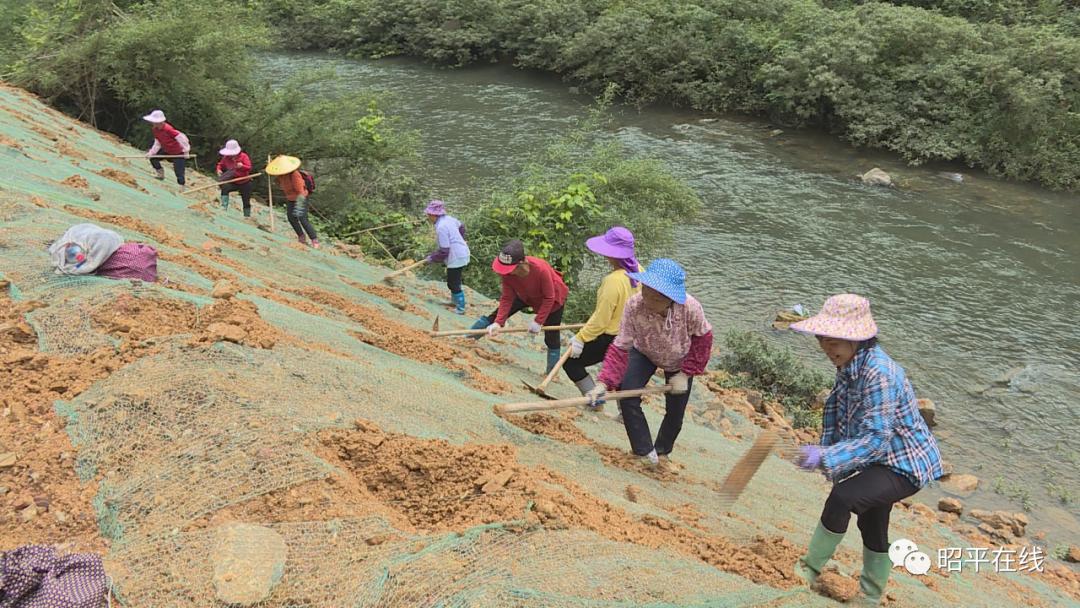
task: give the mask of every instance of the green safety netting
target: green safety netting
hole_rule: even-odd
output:
[[[215,530],[205,522],[223,509],[333,475],[336,468],[317,455],[311,437],[323,429],[347,429],[360,417],[388,432],[461,444],[512,444],[519,464],[550,469],[605,503],[635,518],[658,518],[695,534],[746,544],[759,535],[783,536],[798,546],[806,542],[826,493],[825,483],[776,458],[769,459],[730,514],[715,510],[716,487],[753,437],[753,426],[733,416],[746,439],[734,442],[689,417],[677,447],[681,473],[660,478],[603,457],[626,447],[624,428],[605,414],[587,413],[572,420],[582,440],[568,443],[529,432],[491,413],[496,402],[529,399],[519,380],[536,380],[543,365],[541,346],[519,337],[496,344],[397,342],[403,326],[423,331],[441,314],[443,329],[470,323],[447,312],[441,285],[413,280],[400,281],[404,302],[373,287],[387,271],[333,252],[297,248],[281,215],[272,234],[264,208],[253,221],[212,208],[213,190],[202,196],[180,197],[170,179],[155,181],[144,161],[117,158],[138,151],[54,112],[19,90],[0,87],[0,273],[16,299],[42,302],[28,316],[44,353],[86,355],[120,347],[121,338],[100,320],[120,300],[185,311],[185,323],[144,339],[145,352],[70,401],[55,404],[78,451],[76,466],[81,480],[100,482],[94,504],[102,534],[113,542],[108,562],[119,599],[129,606],[218,606],[212,579]],[[805,590],[777,588],[712,567],[682,547],[649,547],[583,530],[530,526],[521,516],[449,533],[404,529],[383,516],[261,522],[281,536],[288,550],[284,576],[261,605],[307,607],[376,606],[816,606],[830,602]],[[159,284],[55,275],[45,250],[72,223],[91,221],[159,248]],[[280,337],[271,348],[197,340],[201,318],[213,314],[212,286],[224,277],[241,287],[240,295]],[[973,573],[939,580],[937,593],[912,577],[896,576],[894,586],[909,605],[940,605],[949,594],[970,605],[1000,606],[1012,603],[1004,586],[987,586]],[[894,531],[939,548],[962,540],[898,512]],[[1017,575],[1013,583],[1050,603],[1067,600],[1043,583]],[[494,396],[477,384],[478,376],[501,380],[513,392]],[[698,387],[691,405],[696,412],[708,407],[711,395]],[[576,393],[565,381],[552,390],[565,397]],[[844,545],[851,554],[860,550],[856,533]],[[662,405],[654,399],[646,407],[653,420]]]

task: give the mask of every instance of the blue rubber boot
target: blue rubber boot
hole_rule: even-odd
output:
[[[474,330],[479,329],[484,329],[488,327],[491,323],[487,317],[482,317],[475,322],[470,328]],[[479,339],[483,334],[479,334],[477,335],[468,336],[473,339]]]
[[[546,374],[551,372],[551,371],[558,363],[561,356],[561,348],[550,349],[550,347],[547,351],[547,355]]]
[[[455,305],[455,313],[464,315],[466,311],[466,306],[465,295],[463,291],[455,293],[452,294],[452,299]]]
[[[220,194],[220,198],[221,204],[223,209],[227,211],[230,202],[230,198],[228,193]]]

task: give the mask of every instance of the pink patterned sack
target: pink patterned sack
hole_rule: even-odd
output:
[[[147,244],[130,242],[122,245],[103,263],[98,268],[95,274],[116,279],[131,278],[140,279],[146,282],[157,282],[157,252],[155,248]]]

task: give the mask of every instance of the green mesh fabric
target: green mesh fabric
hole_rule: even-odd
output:
[[[17,300],[41,302],[28,316],[45,354],[82,355],[119,348],[118,339],[93,319],[120,298],[187,303],[198,319],[215,303],[209,293],[218,279],[227,278],[284,339],[268,349],[229,343],[194,343],[189,333],[173,332],[147,340],[145,353],[55,409],[67,420],[66,430],[78,450],[76,468],[82,480],[100,482],[94,504],[102,534],[113,542],[107,561],[122,603],[133,606],[217,606],[212,579],[213,532],[204,523],[221,509],[331,475],[336,471],[311,448],[311,434],[324,429],[348,428],[361,417],[389,432],[456,443],[512,444],[520,464],[547,467],[630,516],[660,518],[698,533],[743,543],[760,534],[785,536],[797,545],[807,542],[828,489],[824,481],[771,457],[730,513],[716,510],[717,485],[748,446],[755,427],[734,418],[744,440],[729,440],[688,416],[675,456],[683,471],[664,480],[606,462],[600,450],[627,450],[624,427],[603,414],[584,413],[572,422],[588,443],[568,443],[529,433],[492,413],[497,402],[531,400],[520,380],[537,381],[544,366],[542,345],[517,336],[482,345],[487,355],[464,360],[476,345],[461,343],[450,360],[427,363],[374,346],[387,330],[364,314],[425,331],[439,315],[443,329],[467,327],[472,321],[447,312],[443,285],[406,278],[397,281],[411,308],[360,288],[378,284],[387,271],[333,252],[298,248],[282,215],[270,233],[270,216],[261,205],[254,222],[213,207],[216,191],[182,198],[170,180],[156,181],[145,161],[117,158],[139,152],[52,111],[18,90],[0,87],[0,272]],[[260,605],[280,607],[425,606],[437,607],[826,606],[831,602],[803,589],[781,590],[724,572],[674,547],[652,548],[602,537],[591,530],[530,528],[515,518],[450,534],[409,532],[374,514],[371,518],[266,522],[289,547],[284,578]],[[72,224],[86,221],[118,231],[124,238],[153,244],[160,252],[158,284],[55,275],[45,249]],[[937,580],[939,595],[911,576],[895,576],[892,588],[907,605],[941,605],[941,597],[961,598],[970,605],[1012,605],[1008,588],[967,573]],[[931,548],[964,543],[949,531],[897,512],[892,535],[906,535]],[[1031,576],[1014,575],[1009,582],[1053,605],[1068,600]],[[491,395],[470,382],[474,374],[504,381],[514,392]],[[702,386],[694,391],[690,409],[701,412],[713,397]],[[576,389],[563,378],[549,389],[560,397],[576,396]],[[655,429],[663,402],[652,399],[645,407]],[[692,525],[672,514],[685,506],[700,515]],[[327,296],[363,307],[351,312],[326,304]],[[133,178],[133,186],[102,175],[109,169]],[[843,546],[857,553],[858,534],[849,534]],[[630,486],[654,499],[631,500]],[[191,188],[211,183],[194,175]]]

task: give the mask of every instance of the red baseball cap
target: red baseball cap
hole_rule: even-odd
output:
[[[513,239],[505,244],[501,251],[492,263],[492,269],[497,273],[501,275],[507,275],[514,271],[518,264],[525,260],[525,255],[523,242],[518,239]]]

